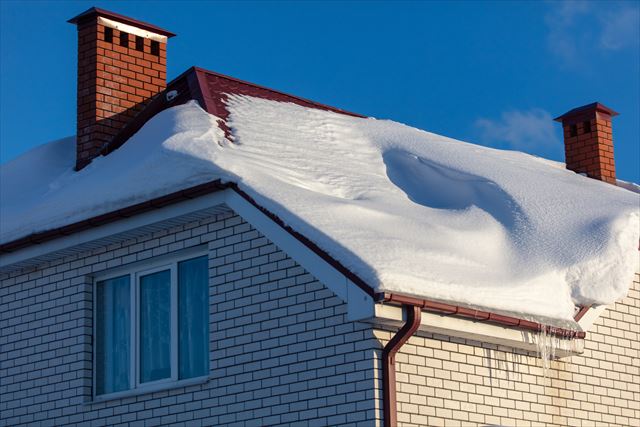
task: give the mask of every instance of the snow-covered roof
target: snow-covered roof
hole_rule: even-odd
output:
[[[360,118],[283,102],[229,94],[225,121],[233,136],[230,141],[217,123],[221,119],[208,113],[194,101],[159,112],[123,146],[74,173],[74,140],[69,138],[42,146],[2,166],[0,178],[0,242],[7,242],[40,231],[55,228],[216,179],[235,183],[257,202],[314,243],[379,292],[398,293],[511,314],[530,319],[549,318],[557,322],[571,321],[575,305],[608,304],[624,296],[639,265],[637,248],[640,237],[640,196],[636,193],[575,174],[561,164],[519,152],[498,150],[462,142],[385,120]]]

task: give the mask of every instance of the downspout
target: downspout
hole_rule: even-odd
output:
[[[396,386],[395,355],[409,338],[416,332],[421,322],[421,307],[409,305],[404,305],[407,317],[406,322],[396,334],[391,339],[384,348],[382,353],[383,395],[383,409],[384,427],[397,427],[397,411]]]

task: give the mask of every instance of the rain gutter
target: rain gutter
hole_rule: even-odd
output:
[[[384,348],[382,357],[383,391],[383,409],[384,427],[396,427],[398,423],[397,418],[396,376],[395,363],[395,355],[400,349],[418,329],[420,325],[422,311],[451,315],[457,316],[478,321],[496,324],[503,326],[538,332],[544,331],[548,334],[567,339],[577,338],[582,339],[586,337],[586,332],[559,328],[519,318],[438,302],[388,293],[379,293],[375,295],[376,302],[386,302],[400,304],[406,314],[406,321],[400,329],[391,339]],[[576,322],[581,319],[590,307],[581,307],[575,317]]]
[[[397,427],[397,405],[396,382],[395,355],[411,336],[416,332],[420,325],[421,321],[421,308],[413,305],[402,305],[406,313],[407,319],[405,323],[401,328],[391,339],[384,348],[382,356],[383,386],[383,411],[384,427]]]
[[[510,316],[497,314],[491,312],[463,307],[450,304],[389,293],[379,293],[375,295],[376,302],[387,302],[420,307],[422,310],[426,311],[452,315],[483,322],[493,323],[503,326],[538,332],[544,331],[548,334],[567,339],[578,338],[583,340],[587,334],[583,331],[578,331],[556,327]],[[588,307],[582,308],[578,314],[582,316]]]

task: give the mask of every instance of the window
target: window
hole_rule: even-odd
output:
[[[109,27],[106,27],[104,33],[104,41],[110,43],[112,43],[113,37],[113,29]]]
[[[158,41],[152,40],[150,44],[150,50],[151,54],[155,56],[159,56],[160,52],[160,45]]]
[[[184,380],[207,376],[209,369],[208,257],[206,256],[191,257],[139,268],[98,279],[95,284],[96,297],[95,310],[95,396],[103,396],[132,390],[152,391]]]
[[[577,126],[576,124],[572,124],[570,127],[570,136],[573,137],[577,136]]]
[[[590,133],[591,131],[591,122],[588,120],[583,122],[583,132],[586,133]]]
[[[140,36],[136,36],[135,43],[135,49],[138,51],[143,51],[144,45],[144,41],[143,37]]]
[[[120,34],[120,46],[127,47],[128,47],[129,34],[125,32],[121,31]]]

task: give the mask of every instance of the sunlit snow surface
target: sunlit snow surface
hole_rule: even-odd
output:
[[[250,97],[230,96],[228,123],[233,132],[233,142],[225,139],[215,120],[194,102],[159,113],[122,147],[79,172],[71,172],[75,154],[72,140],[59,141],[38,148],[1,167],[1,241],[6,242],[35,232],[58,227],[217,178],[238,183],[250,196],[379,291],[395,292],[560,323],[571,320],[575,304],[607,304],[625,296],[635,271],[639,270],[640,195],[567,171],[562,164],[518,152],[497,150],[453,140],[390,121],[358,118]]]

